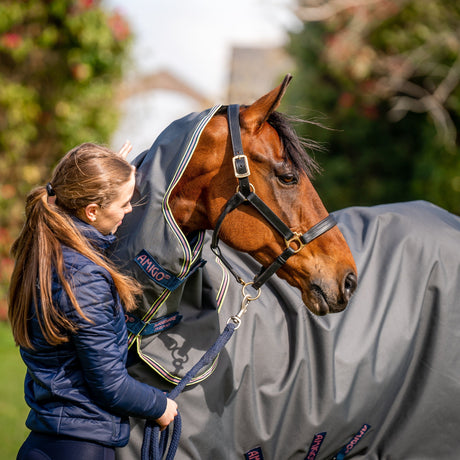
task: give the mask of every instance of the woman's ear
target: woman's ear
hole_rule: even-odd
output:
[[[92,223],[96,221],[99,205],[94,203],[93,203],[87,205],[84,209],[84,216],[87,220],[87,222]]]

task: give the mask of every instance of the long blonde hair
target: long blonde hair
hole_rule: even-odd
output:
[[[72,248],[109,272],[112,278],[125,309],[129,311],[134,309],[136,295],[140,293],[140,287],[136,281],[118,271],[108,259],[91,245],[74,224],[72,216],[76,216],[90,203],[106,206],[116,199],[120,187],[130,179],[133,168],[128,162],[107,148],[91,143],[85,143],[69,151],[56,166],[50,183],[55,194],[55,204],[48,203],[48,194],[46,186],[37,187],[27,197],[25,210],[26,220],[21,232],[13,244],[11,251],[15,261],[9,292],[9,306],[8,315],[16,344],[28,348],[33,348],[28,329],[28,323],[31,313],[30,308],[32,303],[42,332],[47,342],[53,346],[69,341],[69,334],[77,331],[76,327],[53,302],[51,285],[53,268],[56,272],[59,280],[74,307],[80,315],[89,321],[80,307],[65,274],[62,250],[62,245]]]

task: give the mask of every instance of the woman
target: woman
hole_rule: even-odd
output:
[[[86,143],[68,152],[57,166],[49,183],[32,191],[26,200],[26,222],[11,251],[16,261],[9,292],[9,317],[14,337],[27,368],[25,383],[25,399],[31,409],[25,425],[32,431],[18,453],[18,459],[110,460],[115,458],[115,447],[127,444],[129,436],[129,416],[153,419],[164,429],[177,415],[177,405],[161,391],[131,378],[125,368],[127,356],[127,333],[122,305],[128,311],[135,308],[135,296],[141,291],[136,282],[117,271],[104,255],[104,251],[115,239],[114,234],[126,214],[132,211],[130,202],[135,186],[135,169],[120,155],[98,145]]]

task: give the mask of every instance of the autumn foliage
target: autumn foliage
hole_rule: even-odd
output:
[[[297,63],[296,77],[287,96],[293,105],[311,108],[310,116],[325,123],[332,130],[314,130],[306,124],[303,128],[303,134],[324,142],[329,152],[317,156],[325,171],[315,184],[331,210],[354,205],[366,205],[418,199],[428,200],[460,215],[460,3],[456,0],[298,0],[297,16],[304,22],[303,29],[291,35],[289,49]]]

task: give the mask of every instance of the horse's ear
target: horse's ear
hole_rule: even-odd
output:
[[[278,107],[285,92],[292,78],[291,74],[287,74],[280,85],[265,95],[243,110],[240,115],[240,125],[242,127],[250,132],[256,132],[259,128]]]

